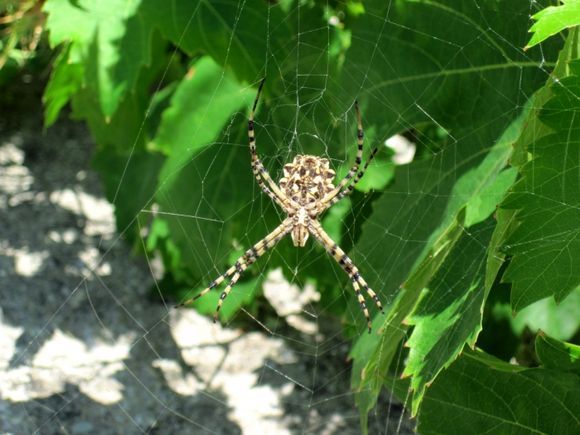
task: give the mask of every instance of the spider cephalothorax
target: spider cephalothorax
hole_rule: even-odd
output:
[[[227,279],[231,280],[221,294],[214,318],[214,322],[223,302],[246,268],[252,264],[286,235],[290,233],[295,246],[304,247],[310,234],[326,249],[350,277],[358,301],[367,321],[369,333],[371,329],[370,316],[362,291],[374,300],[378,308],[382,311],[382,306],[376,294],[367,284],[352,261],[340,247],[327,234],[318,220],[319,215],[346,196],[350,194],[363,175],[377,152],[377,147],[373,150],[364,167],[358,172],[362,161],[363,147],[363,132],[361,118],[357,103],[355,102],[358,128],[357,141],[358,146],[354,165],[336,187],[333,183],[335,172],[329,166],[328,159],[310,155],[296,155],[292,162],[284,166],[284,175],[278,185],[273,181],[256,152],[254,128],[254,114],[264,82],[262,79],[250,116],[248,127],[249,143],[252,170],[259,185],[266,194],[285,211],[288,216],[281,224],[268,235],[249,249],[223,274],[214,280],[198,295],[180,304],[184,305],[204,295]]]

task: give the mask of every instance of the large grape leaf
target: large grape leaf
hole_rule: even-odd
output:
[[[236,234],[244,235],[246,231],[234,224],[248,221],[247,214],[251,204],[254,184],[249,162],[249,154],[244,137],[240,135],[247,125],[245,113],[255,95],[255,89],[241,86],[227,74],[210,57],[203,57],[195,63],[174,92],[168,108],[164,111],[158,131],[152,146],[168,155],[159,175],[157,198],[163,218],[168,222],[172,241],[181,251],[183,263],[197,279],[207,276],[213,265],[223,263],[224,255],[232,249],[230,244]],[[234,133],[234,138],[227,128],[228,124]]]
[[[278,127],[270,129],[269,136],[276,141],[277,146],[293,153],[297,141],[300,148],[315,148],[311,153],[319,154],[328,150],[325,144],[332,143],[338,130],[333,121],[347,110],[342,106],[340,115],[334,115],[321,97],[329,88],[329,71],[336,68],[337,59],[328,52],[329,39],[336,31],[327,25],[324,8],[316,2],[308,3],[289,1],[270,6],[260,0],[251,0],[240,2],[230,0],[185,2],[176,0],[153,0],[142,3],[139,13],[150,26],[157,27],[163,36],[191,56],[206,54],[234,75],[239,82],[255,83],[267,75],[266,93],[276,97],[271,110],[261,121]],[[268,144],[262,150],[269,153],[279,151]],[[357,96],[351,93],[348,99],[350,106]],[[332,91],[344,96],[346,91],[338,88]],[[341,156],[345,153],[339,149]]]
[[[552,97],[543,105],[538,119],[551,130],[551,134],[541,136],[527,146],[527,150],[532,156],[531,160],[521,167],[521,178],[503,204],[504,208],[516,210],[516,219],[519,225],[505,242],[504,250],[513,257],[502,279],[512,284],[511,302],[513,311],[518,311],[531,303],[552,295],[558,303],[580,284],[580,186],[580,178],[577,173],[580,166],[580,123],[578,115],[580,108],[577,97],[580,93],[580,61],[572,60],[569,64],[569,77],[563,77],[551,87]],[[573,42],[571,55],[577,55],[578,39],[576,31],[570,37]]]
[[[394,131],[422,122],[434,123],[450,134],[450,145],[427,160],[415,162],[399,169],[393,184],[373,205],[373,213],[365,224],[355,251],[364,253],[366,261],[360,264],[361,271],[379,292],[383,300],[391,301],[401,291],[386,319],[376,318],[379,335],[374,341],[362,336],[363,344],[354,348],[353,384],[360,393],[357,400],[364,415],[374,402],[369,396],[375,396],[399,344],[395,336],[383,340],[394,328],[402,338],[406,327],[391,323],[406,318],[415,306],[421,291],[441,266],[466,225],[473,225],[487,217],[513,179],[515,172],[501,173],[511,152],[510,145],[520,132],[521,123],[509,141],[504,142],[503,157],[486,161],[486,156],[497,151],[493,144],[499,144],[510,123],[520,115],[516,101],[523,107],[526,99],[546,78],[534,60],[512,50],[514,44],[522,44],[526,37],[528,2],[519,1],[499,6],[488,4],[484,7],[468,2],[399,2],[386,4],[378,1],[365,3],[366,12],[353,25],[353,44],[348,53],[342,85],[350,90],[363,82],[362,92],[363,110],[367,121],[376,126],[376,140],[383,140]],[[447,364],[458,350],[454,346],[439,363]],[[470,325],[477,330],[479,322]],[[450,324],[444,324],[440,333]]]
[[[94,1],[88,0],[47,0],[43,8],[48,15],[46,26],[49,31],[50,46],[55,47],[64,42],[69,43],[68,56],[68,64],[81,65],[83,70],[84,78],[83,84],[95,90],[99,107],[105,117],[110,119],[127,92],[133,88],[138,78],[139,70],[150,62],[151,27],[146,26],[137,13],[141,1],[107,0]],[[57,95],[50,92],[44,95],[49,102],[54,98],[60,97],[56,107],[63,106],[62,94]],[[62,62],[55,66],[61,69],[70,69],[69,65]],[[56,71],[53,75],[63,73]]]
[[[580,378],[575,374],[541,368],[527,369],[498,360],[480,351],[467,351],[437,378],[427,390],[418,419],[418,432],[422,434],[436,434],[497,433],[522,434],[536,433],[551,434],[575,434],[580,424]]]
[[[201,52],[210,56],[219,64],[231,69],[239,80],[252,82],[268,74],[272,83],[281,79],[302,81],[299,85],[316,80],[324,82],[316,73],[328,72],[329,62],[327,47],[330,29],[324,27],[323,9],[315,3],[300,5],[292,1],[270,7],[261,0],[248,0],[242,3],[230,0],[185,2],[176,0],[152,0],[142,3],[140,13],[145,21],[158,28],[165,37],[191,56]],[[295,77],[297,62],[300,70],[305,69],[308,73]],[[281,89],[283,84],[277,82],[274,87]],[[298,49],[300,53],[299,58],[293,51]],[[267,70],[271,61],[272,71]]]
[[[171,41],[190,55],[202,52],[210,56],[218,63],[225,66],[233,67],[233,71],[240,80],[252,82],[265,74],[266,56],[272,55],[268,51],[276,52],[281,49],[281,43],[293,33],[290,27],[291,20],[285,20],[284,12],[278,7],[269,8],[262,0],[251,0],[243,2],[236,2],[229,0],[212,1],[202,0],[187,2],[176,0],[151,0],[143,2],[140,13],[146,21],[160,30],[165,38]],[[283,33],[287,36],[284,39],[278,36]]]

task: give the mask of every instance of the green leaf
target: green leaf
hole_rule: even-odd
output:
[[[487,248],[490,243],[495,222],[489,218],[515,178],[515,170],[503,170],[511,153],[511,146],[521,133],[526,115],[526,111],[512,123],[478,167],[464,174],[454,186],[448,206],[449,215],[460,217],[460,213],[465,210],[464,222],[458,220],[461,236],[446,249],[450,250],[446,261],[437,268],[426,293],[408,322],[415,327],[407,345],[411,349],[404,375],[412,376],[411,385],[415,392],[413,398],[413,413],[417,413],[425,387],[441,370],[452,362],[461,351],[466,343],[470,346],[474,346],[477,335],[481,330],[483,307],[495,275],[489,276],[490,271],[486,268],[489,254]]]
[[[440,277],[455,276],[457,281],[435,278],[435,293],[420,303],[417,316],[410,322],[416,325],[414,336],[408,344],[412,347],[407,375],[418,376],[411,381],[416,392],[412,406],[417,412],[425,385],[456,357],[466,342],[472,346],[481,327],[481,316],[484,303],[499,265],[493,269],[493,276],[486,276],[487,250],[482,248],[490,243],[492,224],[488,223],[479,229],[476,224],[489,218],[515,177],[514,170],[504,170],[512,151],[512,144],[521,134],[526,116],[525,111],[501,134],[496,143],[486,154],[484,159],[457,179],[447,177],[455,168],[455,160],[444,151],[430,161],[413,163],[397,174],[393,188],[374,204],[375,211],[365,226],[385,224],[393,234],[404,234],[403,238],[385,237],[382,245],[378,243],[376,234],[364,231],[359,244],[372,242],[366,251],[390,243],[394,244],[385,252],[393,252],[393,258],[381,266],[389,266],[387,282],[399,282],[409,273],[401,298],[406,299],[404,310],[397,303],[392,309],[397,316],[386,318],[384,332],[395,331],[393,336],[362,347],[353,357],[363,359],[361,366],[355,365],[353,372],[353,385],[366,395],[378,394],[382,382],[372,379],[389,368],[390,359],[395,353],[406,327],[397,327],[411,312],[422,290],[438,272]],[[423,259],[423,263],[410,269],[409,254]],[[358,378],[363,370],[374,375],[367,375],[374,386],[367,385]],[[359,404],[374,405],[373,401],[366,397]],[[425,240],[422,243],[407,244],[406,240]],[[434,193],[449,190],[448,196],[439,196]],[[442,302],[434,307],[434,301]],[[465,230],[470,225],[474,230]],[[424,213],[416,215],[418,209]],[[360,410],[367,413],[370,408]]]
[[[561,0],[562,5],[556,6],[548,6],[532,16],[536,23],[529,29],[533,35],[525,47],[527,49],[562,31],[567,28],[571,28],[580,24],[580,0]]]
[[[183,267],[181,260],[181,254],[180,250],[175,244],[171,238],[171,234],[168,222],[161,217],[157,216],[151,223],[147,237],[145,247],[148,252],[152,252],[156,250],[161,256],[164,267],[172,274],[164,276],[164,279],[173,281],[172,284],[186,282],[192,278]]]
[[[538,119],[551,129],[551,133],[540,137],[528,145],[527,150],[533,158],[521,167],[521,178],[501,206],[516,211],[516,219],[519,225],[511,234],[504,246],[505,253],[513,256],[502,280],[512,283],[511,305],[515,312],[532,303],[552,294],[559,303],[580,283],[580,189],[580,178],[577,173],[580,161],[580,104],[572,95],[580,93],[580,78],[574,70],[577,60],[569,64],[572,75],[561,79],[551,87],[553,96],[543,106]],[[571,36],[578,45],[575,31]]]
[[[411,348],[403,376],[412,376],[411,386],[414,391],[413,400],[413,414],[417,413],[426,385],[433,380],[440,371],[451,363],[461,351],[466,343],[473,347],[481,326],[483,307],[489,289],[485,285],[485,269],[487,257],[487,249],[495,223],[492,219],[474,227],[462,235],[435,276],[431,281],[428,289],[410,319],[410,324],[415,326],[412,334],[406,345]]]
[[[68,62],[70,45],[66,45],[61,51],[53,64],[50,79],[44,91],[43,100],[45,105],[44,122],[46,127],[51,126],[57,119],[60,111],[81,88],[83,81],[83,65],[70,63]]]
[[[356,135],[350,136],[352,141],[339,150],[328,148],[327,144],[344,144],[344,134],[339,142],[335,141],[345,123],[337,123],[337,118],[345,118],[346,108],[340,107],[334,112],[336,101],[326,102],[322,98],[329,89],[328,75],[337,68],[335,58],[327,53],[329,41],[333,28],[329,28],[323,7],[316,2],[307,2],[298,6],[294,0],[268,7],[262,0],[248,0],[240,3],[230,0],[187,2],[176,0],[152,0],[142,3],[140,13],[146,23],[159,29],[163,36],[191,56],[208,55],[241,82],[256,83],[265,76],[269,77],[265,86],[264,98],[270,95],[275,97],[273,111],[261,121],[269,124],[269,142],[274,142],[277,148],[269,146],[260,148],[267,155],[280,153],[279,148],[288,143],[287,150],[291,157],[297,152],[321,155],[324,151],[334,158],[344,155],[344,150],[354,147]],[[357,94],[348,94],[349,106],[354,100]],[[302,109],[296,111],[296,101]],[[339,90],[343,96],[347,90]],[[299,57],[295,48],[299,46]],[[296,128],[287,129],[291,125]]]
[[[156,196],[161,209],[160,213],[169,224],[172,240],[182,252],[183,265],[188,268],[194,277],[210,279],[207,272],[218,275],[221,271],[215,270],[216,266],[224,265],[225,256],[231,249],[231,242],[238,233],[242,237],[246,232],[237,225],[247,222],[248,207],[251,203],[254,184],[247,145],[247,123],[245,113],[255,95],[255,89],[240,86],[211,59],[206,57],[199,59],[178,86],[171,99],[170,105],[163,113],[157,136],[153,139],[153,147],[169,155],[159,174],[159,189]],[[230,128],[237,136],[230,139]]]
[[[483,307],[500,266],[488,267],[489,251],[487,247],[491,243],[495,222],[490,216],[515,179],[516,171],[512,169],[504,170],[512,150],[512,145],[522,133],[527,115],[526,109],[506,130],[479,166],[466,173],[457,181],[448,204],[448,215],[457,217],[461,235],[453,244],[446,260],[435,272],[426,292],[409,321],[414,330],[407,344],[410,350],[404,376],[412,376],[411,385],[414,391],[412,413],[416,413],[421,402],[426,385],[434,379],[440,371],[454,360],[466,344],[472,347],[482,327]],[[464,209],[465,216],[462,223],[460,216]]]
[[[170,171],[190,160],[192,156],[212,142],[222,131],[226,123],[235,111],[249,106],[255,96],[255,90],[241,87],[237,83],[224,73],[223,69],[209,57],[203,57],[194,64],[180,83],[172,96],[169,107],[163,112],[162,119],[156,135],[152,142],[154,148],[172,156],[162,177],[170,176]]]
[[[145,26],[140,17],[136,15],[141,2],[137,0],[129,2],[122,0],[101,0],[97,2],[89,0],[47,0],[43,8],[48,15],[46,26],[49,31],[50,46],[55,47],[62,43],[69,43],[68,63],[81,66],[84,74],[84,85],[94,89],[100,109],[106,118],[112,117],[124,95],[135,86],[140,68],[150,62],[150,50],[151,28]]]
[[[580,376],[580,346],[553,339],[542,332],[537,335],[535,344],[536,354],[544,367],[549,368],[572,372]]]
[[[531,93],[546,79],[537,73],[539,63],[512,51],[513,44],[523,43],[527,25],[526,16],[529,4],[523,1],[483,8],[468,2],[397,2],[393,4],[376,1],[365,3],[366,13],[355,20],[351,47],[348,52],[341,86],[356,95],[360,83],[364,83],[360,99],[365,122],[376,127],[376,141],[383,141],[399,129],[404,130],[420,122],[432,124],[447,132],[450,144],[428,160],[418,161],[397,169],[394,182],[373,205],[373,213],[365,224],[355,251],[364,253],[366,261],[359,265],[361,272],[383,300],[392,301],[399,292],[386,320],[375,319],[380,337],[372,341],[362,336],[354,349],[353,386],[358,393],[357,402],[363,416],[371,409],[407,327],[399,325],[414,309],[423,289],[440,269],[443,275],[452,264],[442,265],[468,225],[475,225],[489,216],[515,175],[513,170],[503,172],[515,140],[521,133],[523,122],[511,123],[520,115],[512,103]],[[432,376],[451,361],[462,346],[458,338],[440,357],[426,377]],[[471,318],[471,324],[457,335],[471,341],[480,326],[478,319]],[[450,317],[433,335],[442,334],[457,319]],[[463,299],[466,306],[473,302],[480,310],[482,295]],[[470,281],[481,283],[481,278],[465,276],[465,291],[471,287]],[[458,56],[456,47],[471,46]],[[481,274],[481,266],[473,269]]]
[[[277,56],[287,51],[283,44],[288,36],[293,34],[289,24],[279,7],[268,8],[261,0],[249,0],[241,4],[229,0],[187,2],[175,0],[149,0],[143,3],[140,11],[146,21],[160,30],[165,38],[171,41],[191,56],[200,52],[212,57],[219,64],[232,67],[238,79],[253,82],[260,76],[264,76],[264,55],[270,50]],[[286,38],[281,38],[282,33]]]
[[[526,369],[500,361],[480,351],[474,352],[468,351],[439,376],[427,390],[418,420],[418,432],[422,434],[457,434],[498,433],[521,434],[537,433],[554,434],[575,434],[580,424],[580,378],[573,374],[541,368]]]

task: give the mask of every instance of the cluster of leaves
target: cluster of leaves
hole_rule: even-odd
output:
[[[413,131],[422,149],[421,158],[395,169],[387,160],[372,168],[364,211],[349,213],[349,205],[327,215],[322,223],[348,248],[366,277],[387,304],[387,316],[375,315],[373,335],[363,334],[363,316],[344,316],[357,310],[355,297],[343,303],[347,282],[337,283],[334,266],[321,255],[306,262],[284,241],[270,259],[268,267],[283,266],[316,283],[325,309],[344,317],[352,333],[352,383],[363,426],[382,389],[388,388],[405,398],[408,393],[421,433],[523,432],[566,433],[578,426],[580,395],[579,347],[571,343],[578,339],[580,271],[580,73],[577,1],[539,12],[528,49],[529,0],[472,2],[414,0],[349,2],[281,1],[275,5],[261,0],[209,2],[197,1],[45,0],[50,45],[58,51],[45,93],[46,125],[54,123],[63,107],[70,102],[73,116],[87,122],[99,146],[94,161],[115,207],[118,226],[130,240],[162,255],[168,276],[161,286],[183,289],[181,296],[221,271],[242,248],[259,239],[280,220],[279,212],[262,197],[251,176],[245,145],[246,112],[255,94],[255,84],[267,73],[265,101],[259,112],[258,145],[268,167],[275,175],[291,153],[328,154],[342,163],[336,172],[343,174],[351,156],[353,126],[347,115],[355,95],[361,103],[369,144],[380,144],[394,133]],[[224,307],[227,319],[243,304],[252,304],[263,273],[249,274],[242,288]],[[201,299],[199,310],[213,310],[216,299]],[[440,142],[427,133],[432,126],[445,133]],[[547,38],[571,26],[566,38]],[[535,334],[535,346],[526,345],[525,335]]]

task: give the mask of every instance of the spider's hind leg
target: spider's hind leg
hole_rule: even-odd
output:
[[[193,302],[204,296],[206,294],[213,289],[217,287],[226,280],[226,279],[234,274],[236,270],[235,265],[234,265],[221,275],[217,278],[209,283],[207,287],[198,294],[180,303],[175,305],[174,308],[180,308]]]
[[[219,312],[222,306],[224,301],[229,294],[231,290],[240,278],[243,272],[269,249],[278,243],[292,228],[291,223],[291,219],[288,218],[271,233],[251,248],[247,250],[245,254],[231,267],[235,270],[229,283],[221,294],[218,303],[214,316],[214,323],[217,321]]]
[[[233,287],[240,278],[243,272],[270,248],[271,248],[291,230],[292,226],[292,220],[287,218],[273,231],[249,249],[224,273],[214,280],[201,292],[197,295],[175,306],[177,308],[187,305],[202,297],[210,291],[224,282],[227,278],[231,277],[230,282],[221,294],[213,321],[217,320],[217,315],[222,305],[224,300],[228,295]]]
[[[384,314],[382,305],[377,295],[368,285],[360,274],[358,269],[346,254],[330,237],[324,230],[318,221],[312,220],[310,223],[310,230],[313,235],[324,247],[327,251],[348,275],[351,278],[352,284],[360,306],[366,319],[369,332],[370,334],[372,325],[369,312],[363,295],[361,291],[361,288],[372,298],[380,311]]]

